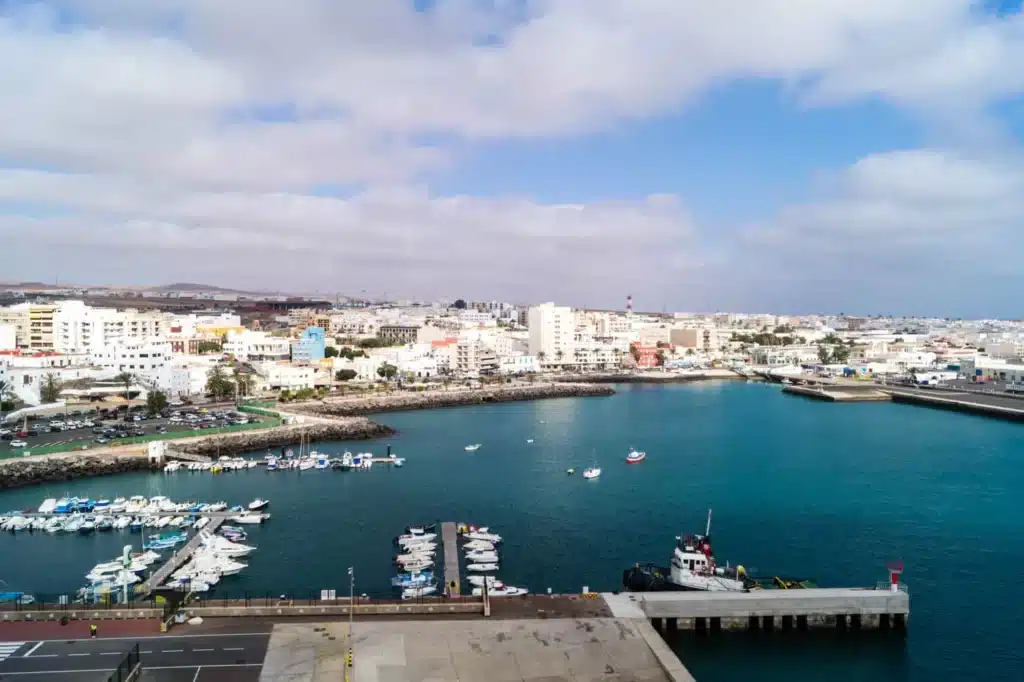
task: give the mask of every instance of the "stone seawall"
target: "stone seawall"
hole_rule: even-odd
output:
[[[747,378],[730,371],[714,370],[715,371],[683,374],[670,372],[662,373],[643,373],[639,374],[621,373],[610,373],[586,374],[568,377],[555,377],[553,381],[562,382],[570,382],[584,384],[668,384],[720,380],[734,380]]]
[[[606,396],[615,394],[614,389],[608,386],[568,383],[552,383],[552,384],[487,387],[468,389],[435,390],[422,392],[395,392],[390,394],[352,397],[297,404],[289,408],[299,412],[318,415],[346,416],[395,411],[413,410],[554,398]]]
[[[63,481],[122,473],[149,469],[148,457],[144,454],[95,454],[73,453],[70,454],[42,456],[18,459],[0,460],[0,489],[12,488],[41,483]]]
[[[396,431],[388,426],[376,423],[364,418],[322,420],[315,423],[277,427],[273,429],[212,436],[168,442],[170,448],[194,454],[211,456],[228,455],[295,445],[304,439],[310,442],[344,440],[364,440],[393,435]]]

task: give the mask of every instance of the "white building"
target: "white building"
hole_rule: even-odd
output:
[[[539,372],[539,365],[536,356],[530,355],[521,354],[515,355],[500,356],[498,359],[498,373],[504,375],[525,374]]]
[[[279,361],[288,360],[291,355],[291,342],[287,339],[270,336],[264,332],[247,330],[239,333],[229,333],[226,341],[223,346],[223,352],[229,354],[242,361]]]
[[[751,353],[753,364],[768,366],[781,366],[807,364],[816,364],[820,362],[818,346],[763,346],[754,349]]]
[[[259,362],[252,366],[270,389],[276,389],[297,390],[307,388],[314,388],[315,382],[315,368],[310,365],[295,365],[285,362]]]
[[[982,356],[974,358],[963,358],[960,362],[960,370],[963,375],[975,381],[996,381],[1020,383],[1024,381],[1024,364],[1010,362],[1004,359],[999,359]]]
[[[455,351],[450,369],[458,373],[470,375],[489,374],[499,370],[498,355],[482,341],[470,339],[460,339],[455,345]]]
[[[11,324],[0,324],[0,351],[8,350],[12,350],[16,348],[16,327]]]
[[[985,353],[990,357],[995,359],[1018,360],[1024,357],[1024,341],[1018,340],[1004,340],[985,344]],[[0,344],[0,350],[4,345]]]
[[[107,345],[99,352],[92,354],[92,361],[94,365],[111,370],[116,373],[126,372],[139,378],[142,385],[153,386],[166,392],[171,390],[171,362],[172,354],[170,341],[153,338],[146,340],[131,340]]]
[[[571,307],[555,306],[552,302],[530,307],[528,317],[529,339],[529,354],[538,357],[542,366],[560,365],[571,361],[575,335],[575,318]]]
[[[217,356],[177,356],[171,361],[170,376],[170,387],[168,394],[172,397],[177,397],[204,396],[211,369],[218,364],[221,359]]]

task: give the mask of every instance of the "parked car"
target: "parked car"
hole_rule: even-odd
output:
[[[94,443],[99,444],[105,444],[109,442],[110,442],[108,438],[104,437],[99,437],[94,440]]]
[[[12,440],[10,443],[10,447],[15,448],[24,448],[28,446],[28,443],[22,440]]]

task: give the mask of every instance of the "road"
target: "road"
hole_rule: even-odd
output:
[[[5,642],[0,650],[0,682],[39,680],[66,682],[104,682],[133,646],[138,642],[144,671],[142,679],[154,682],[258,682],[270,635],[268,631],[231,634],[162,635],[158,636],[45,641]]]

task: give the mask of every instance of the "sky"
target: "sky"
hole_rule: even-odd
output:
[[[336,0],[0,0],[0,280],[153,285],[184,281],[259,290],[417,298],[495,299],[620,309],[631,294],[637,310],[885,314],[1020,318],[1024,285],[1024,17],[1020,0]]]

